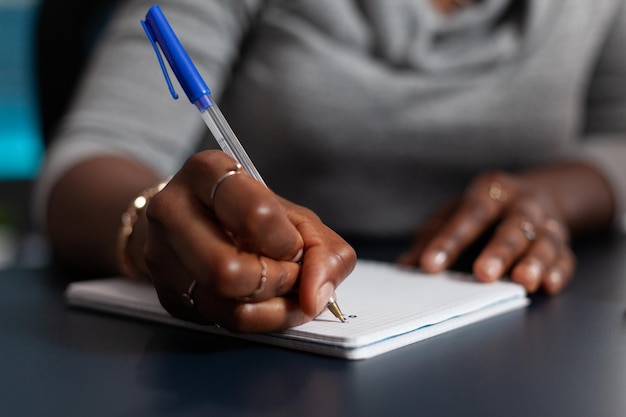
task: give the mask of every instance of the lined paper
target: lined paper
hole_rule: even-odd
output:
[[[279,346],[350,359],[363,359],[375,356],[486,318],[526,306],[528,302],[523,286],[503,280],[487,284],[476,282],[472,276],[453,272],[447,272],[434,275],[423,274],[419,270],[380,262],[359,260],[354,271],[335,292],[347,322],[341,323],[327,310],[311,322],[281,332],[266,334],[233,334],[215,326],[203,326],[174,319],[162,308],[152,285],[115,278],[73,283],[66,290],[66,300],[70,305],[130,316]]]

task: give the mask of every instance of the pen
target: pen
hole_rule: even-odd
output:
[[[224,152],[237,160],[250,175],[262,184],[266,185],[259,173],[216,104],[211,97],[211,92],[175,34],[158,5],[152,5],[141,23],[154,49],[170,92],[174,99],[178,99],[178,94],[175,92],[157,44],[159,45],[178,81],[189,99],[198,109],[202,118]],[[326,307],[342,322],[346,321],[333,294]]]

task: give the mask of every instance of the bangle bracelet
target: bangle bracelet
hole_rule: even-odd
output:
[[[125,212],[121,215],[121,225],[118,236],[118,260],[119,268],[123,275],[130,278],[140,280],[151,280],[148,274],[139,270],[134,263],[130,251],[129,242],[134,230],[134,227],[138,219],[147,206],[150,200],[167,185],[168,181],[163,181],[156,186],[148,188],[140,193],[131,203]]]

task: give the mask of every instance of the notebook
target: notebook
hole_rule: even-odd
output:
[[[189,323],[170,316],[159,303],[155,290],[151,285],[118,278],[111,278],[71,283],[65,291],[66,302],[71,306],[85,308],[180,326],[191,329],[325,355],[348,359],[363,359],[370,358],[473,323],[526,306],[529,302],[524,289],[520,285],[504,280],[486,284],[477,282],[472,276],[452,271],[428,276],[417,269],[374,261],[359,260],[353,272],[335,291],[347,322],[341,323],[327,310],[311,322],[279,332],[264,334],[235,334],[217,326]]]

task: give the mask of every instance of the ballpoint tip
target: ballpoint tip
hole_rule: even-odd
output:
[[[333,315],[343,323],[346,321],[344,316],[336,301],[334,299],[330,299],[332,300],[327,304],[327,308],[333,313]]]

